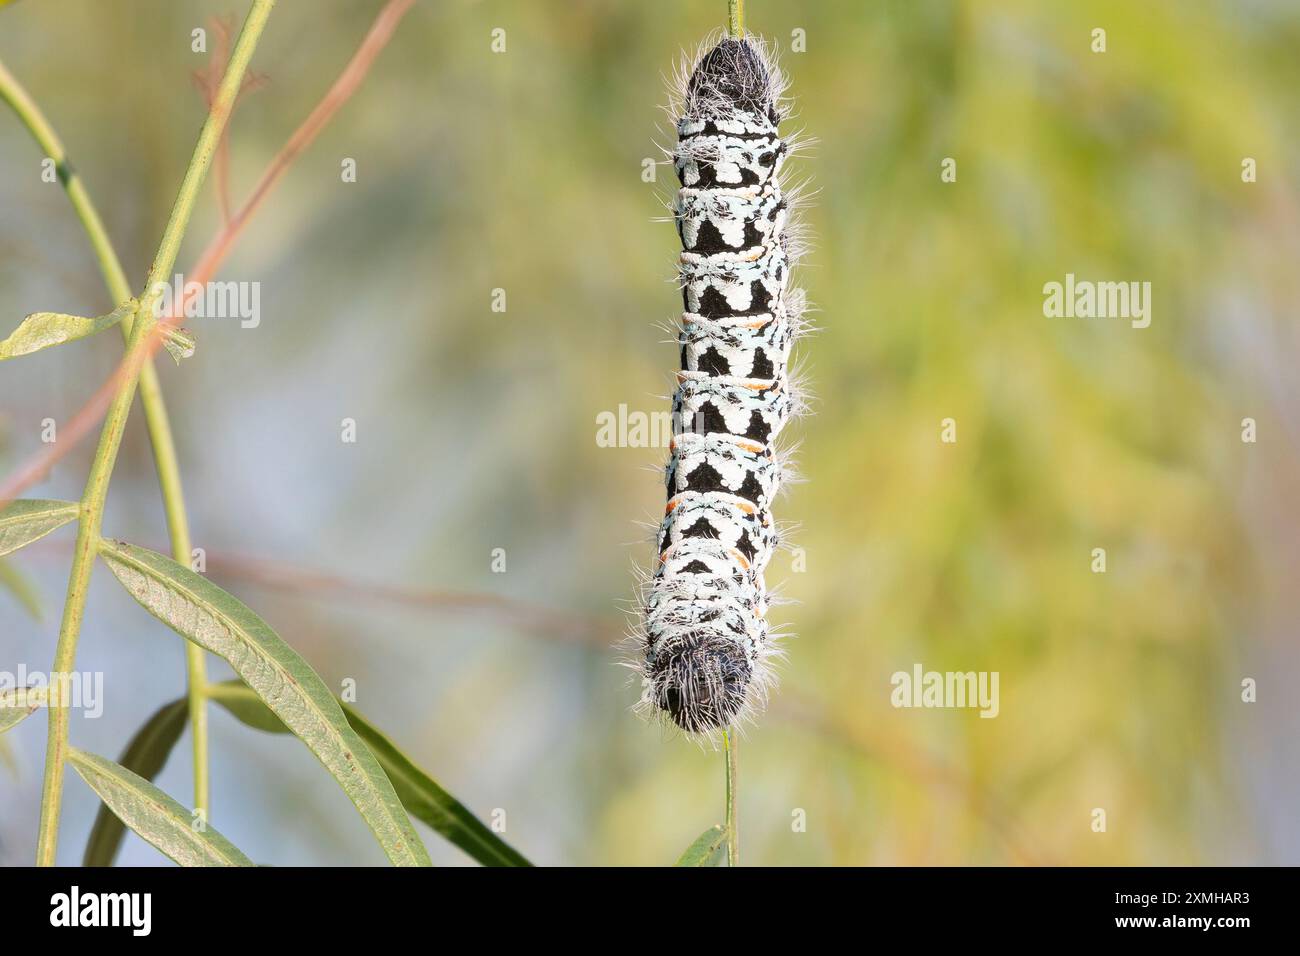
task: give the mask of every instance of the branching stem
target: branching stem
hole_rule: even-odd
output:
[[[132,297],[132,290],[103,222],[79,174],[73,169],[61,140],[37,104],[0,61],[0,98],[8,103],[46,156],[52,160],[70,201],[92,245],[112,303],[118,305]],[[191,554],[191,539],[179,467],[171,424],[152,359],[141,366],[139,393],[153,452],[173,554],[178,562],[188,565]],[[194,806],[209,812],[208,746],[205,661],[202,649],[186,641],[189,706],[193,760]],[[119,324],[125,342],[129,344],[133,316]]]
[[[158,284],[165,281],[173,267],[200,188],[209,167],[250,59],[276,0],[254,0],[237,40],[225,75],[202,128],[143,289],[128,340],[128,356],[143,347],[156,320],[155,311],[159,298]],[[52,674],[70,674],[73,669],[91,573],[99,541],[105,500],[129,412],[143,369],[128,377],[119,387],[108,410],[81,503],[81,514]],[[48,707],[49,721],[36,863],[47,866],[55,863],[65,761],[68,750],[68,708],[53,694]]]

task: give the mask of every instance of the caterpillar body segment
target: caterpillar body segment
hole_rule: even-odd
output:
[[[670,496],[689,491],[730,494],[745,499],[766,512],[780,488],[782,467],[765,443],[738,437],[726,433],[702,435],[694,432],[686,432],[674,436],[670,445],[670,459],[666,469],[666,484]]]
[[[772,379],[788,362],[792,338],[789,323],[766,313],[760,315],[712,319],[688,312],[683,315],[679,338],[681,365],[684,371],[699,372],[725,377]]]
[[[777,241],[743,250],[705,255],[684,251],[680,257],[679,270],[685,310],[709,318],[719,318],[758,315],[773,312],[773,305],[782,296],[789,269],[784,243]]]
[[[725,433],[769,444],[784,426],[796,406],[783,370],[781,377],[772,379],[744,379],[711,376],[703,372],[678,372],[678,389],[673,398],[673,421],[675,430],[692,430],[704,434]]]
[[[659,547],[661,555],[670,545],[696,538],[717,540],[739,551],[757,570],[762,570],[777,544],[776,531],[769,513],[758,509],[743,498],[715,493],[687,492],[670,499],[660,530]]]
[[[710,734],[751,716],[764,703],[772,678],[773,643],[766,617],[769,601],[764,573],[780,540],[770,509],[786,472],[772,443],[803,404],[787,373],[791,344],[802,330],[803,293],[788,288],[790,269],[799,252],[792,238],[792,205],[781,188],[781,171],[793,146],[779,134],[784,81],[763,45],[753,38],[725,38],[714,43],[679,74],[677,140],[672,159],[681,187],[671,207],[682,247],[678,268],[684,310],[678,332],[680,367],[672,403],[674,433],[666,473],[667,503],[657,536],[658,561],[643,594],[641,640],[642,710],[665,717],[689,733]]]
[[[765,186],[740,189],[704,189],[682,188],[678,193],[672,209],[684,251],[706,255],[760,246],[785,232],[788,204],[773,183]]]

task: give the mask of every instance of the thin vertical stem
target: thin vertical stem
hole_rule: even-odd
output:
[[[739,39],[744,33],[744,4],[745,0],[728,0],[729,14],[729,33],[731,37]]]
[[[129,282],[103,222],[83,182],[71,164],[62,141],[37,104],[7,68],[0,61],[0,98],[7,102],[47,157],[54,162],[57,174],[93,248],[113,306],[133,297]],[[187,565],[191,558],[191,540],[180,472],[170,420],[152,359],[142,365],[138,389],[153,452],[173,554],[178,562]],[[208,744],[204,650],[185,641],[193,761],[194,807],[209,812]],[[124,342],[129,344],[133,317],[119,323]]]
[[[731,739],[730,731],[723,731],[723,742],[725,762],[726,794],[726,807],[725,812],[728,866],[733,867],[739,866],[739,845],[738,822],[736,816],[736,793],[738,785],[737,743]]]
[[[173,267],[198,194],[250,60],[276,0],[253,0],[228,66],[227,71],[202,128],[140,298],[129,341],[128,356],[143,348],[156,321],[155,310],[160,297],[160,286]],[[61,626],[51,676],[71,673],[75,665],[76,651],[94,559],[96,555],[109,483],[139,378],[139,373],[129,376],[118,389],[109,408],[81,503],[81,515]],[[65,761],[68,750],[68,709],[53,696],[48,704],[49,720],[36,864],[47,866],[55,864]]]

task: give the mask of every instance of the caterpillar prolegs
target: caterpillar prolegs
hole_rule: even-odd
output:
[[[782,481],[782,458],[772,444],[790,417],[802,407],[787,370],[791,343],[802,328],[802,291],[787,288],[790,268],[798,253],[779,176],[792,144],[778,135],[784,80],[764,46],[750,37],[725,37],[680,74],[675,106],[677,142],[670,154],[681,186],[672,208],[682,246],[678,272],[684,307],[678,337],[681,367],[673,400],[673,438],[666,473],[668,501],[658,535],[658,561],[642,599],[642,710],[669,718],[688,733],[709,733],[748,717],[766,698],[775,650],[767,621],[768,597],[764,574],[779,539],[770,508]]]

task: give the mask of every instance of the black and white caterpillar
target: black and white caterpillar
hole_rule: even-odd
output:
[[[773,440],[803,404],[788,372],[791,343],[803,329],[803,292],[786,288],[799,245],[792,236],[791,203],[782,190],[780,171],[793,146],[777,132],[782,117],[784,80],[765,45],[751,37],[725,38],[711,44],[680,72],[673,108],[678,142],[669,153],[681,185],[672,207],[682,246],[678,269],[684,307],[678,335],[681,368],[672,402],[673,437],[666,473],[668,503],[658,533],[658,562],[641,595],[641,709],[649,715],[666,716],[687,732],[709,734],[749,717],[764,703],[772,680],[772,659],[777,653],[766,617],[769,601],[764,574],[780,538],[770,508],[788,470]]]

